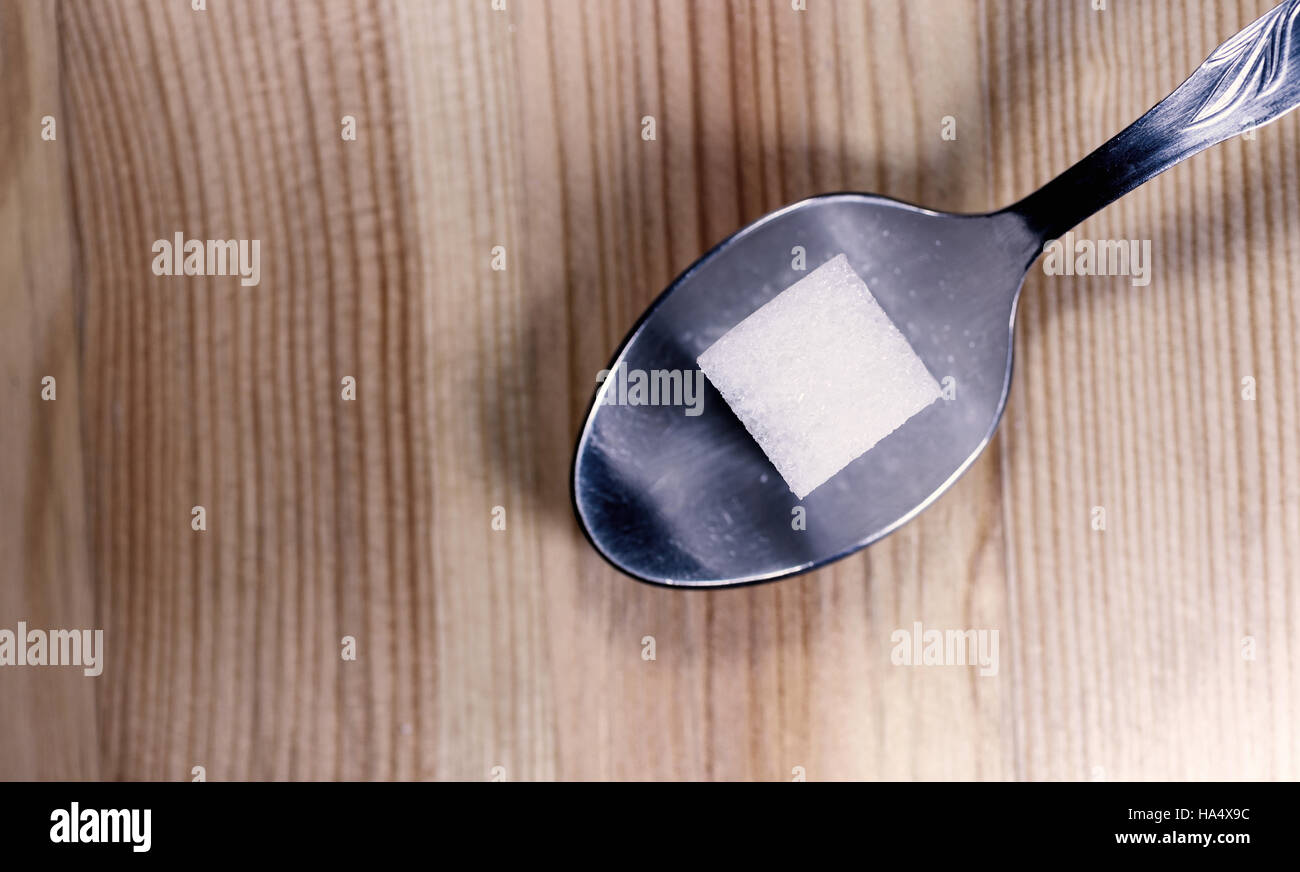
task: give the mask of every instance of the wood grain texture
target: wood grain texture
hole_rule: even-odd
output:
[[[35,629],[95,627],[96,601],[86,519],[89,506],[84,485],[81,357],[77,330],[81,301],[76,291],[75,230],[68,178],[69,158],[62,142],[41,140],[42,117],[59,114],[61,78],[55,8],[49,5],[0,3],[0,101],[6,120],[0,124],[0,233],[0,407],[5,413],[0,429],[0,626],[14,632],[20,621]],[[95,680],[79,670],[0,666],[0,779],[94,779],[102,775]]]
[[[479,0],[168,3],[0,1],[6,160],[0,171],[4,427],[0,453],[0,627],[30,616],[50,626],[103,627],[108,651],[101,678],[0,669],[0,777],[181,779],[201,764],[210,779],[489,779],[672,779],[909,778],[1020,779],[1299,778],[1300,484],[1297,413],[1300,243],[1300,122],[1293,116],[1179,167],[1082,225],[1080,237],[1152,240],[1153,281],[1030,274],[1021,303],[1013,397],[995,443],[943,500],[879,545],[817,573],[773,585],[701,594],[648,588],[616,574],[585,544],[572,519],[567,481],[574,438],[600,370],[630,324],[664,286],[711,244],[774,207],[825,190],[868,190],[950,211],[980,211],[1012,201],[1058,173],[1169,92],[1214,46],[1272,5],[1266,0],[1112,2],[1100,13],[1084,0],[810,0],[802,13],[783,0],[509,0],[505,12]],[[998,629],[1000,672],[893,666],[891,633],[920,620],[928,627]],[[262,281],[153,275],[151,243],[174,235],[261,240]],[[43,373],[59,375],[58,402],[38,401]],[[59,116],[58,141],[39,139],[42,115]],[[344,635],[357,638],[358,660],[339,658]],[[208,530],[190,529],[194,505],[206,507]],[[339,136],[345,115],[357,119],[356,142]],[[957,140],[940,137],[943,117],[956,118]],[[504,246],[507,269],[492,270],[493,247]]]

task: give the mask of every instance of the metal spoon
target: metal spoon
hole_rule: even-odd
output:
[[[1047,243],[1116,199],[1194,153],[1275,119],[1300,103],[1300,0],[1287,0],[1218,48],[1179,88],[1132,125],[1035,193],[1001,211],[978,215],[939,213],[878,196],[846,193],[813,197],[767,215],[719,244],[678,277],[634,326],[611,365],[628,373],[672,370],[691,378],[699,354],[738,322],[807,273],[793,269],[799,245],[809,270],[842,251],[936,378],[952,377],[955,396],[927,408],[799,502],[715,389],[707,385],[699,415],[680,405],[631,405],[613,377],[600,385],[577,444],[571,485],[575,511],[591,544],[618,569],[645,581],[677,586],[723,586],[777,579],[828,564],[876,541],[918,514],[954,482],[988,443],[1003,411],[1011,377],[1015,309],[1024,277]]]

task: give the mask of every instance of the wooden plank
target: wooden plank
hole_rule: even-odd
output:
[[[67,181],[71,133],[61,90],[63,81],[56,6],[27,0],[0,4],[0,86],[5,117],[0,133],[0,261],[5,267],[0,289],[0,404],[6,414],[0,433],[0,628],[17,634],[19,621],[36,631],[101,629],[91,571],[93,558],[88,549],[81,432],[84,392],[79,375],[81,355],[76,327],[80,314],[70,193]],[[8,665],[0,669],[0,780],[93,779],[101,773],[96,691],[106,680],[104,674],[89,677],[81,667]],[[105,672],[118,660],[119,641],[107,637],[97,655]]]
[[[676,274],[716,241],[771,208],[821,190],[861,187],[951,208],[978,209],[987,203],[982,159],[968,166],[939,132],[945,114],[961,118],[965,147],[982,156],[986,99],[979,87],[978,8],[971,3],[840,5],[800,14],[785,3],[518,3],[502,14],[481,3],[401,7],[418,189],[437,193],[424,199],[422,234],[432,245],[425,296],[433,301],[434,399],[452,397],[454,410],[435,422],[437,494],[446,521],[434,530],[441,661],[439,775],[483,778],[498,764],[515,778],[790,778],[798,765],[812,778],[976,776],[1001,772],[1008,752],[1000,735],[998,687],[958,670],[940,674],[891,668],[889,635],[922,614],[944,626],[987,626],[1000,615],[1001,536],[996,455],[968,475],[954,499],[864,557],[778,586],[694,596],[638,586],[612,572],[579,538],[567,502],[567,472],[573,441],[597,374],[633,319]],[[493,536],[486,523],[493,504],[507,508],[509,528]],[[489,253],[497,243],[509,250],[508,270],[494,274]],[[654,636],[656,661],[642,661],[643,638]],[[976,728],[953,732],[951,718],[967,718]],[[654,118],[655,140],[642,138],[646,116]],[[888,112],[885,94],[906,95]]]
[[[1005,469],[1013,690],[1010,725],[1016,736],[1015,777],[1060,779],[1295,778],[1297,765],[1295,640],[1300,507],[1296,460],[1296,300],[1289,271],[1295,262],[1297,117],[1290,116],[1247,139],[1237,139],[1172,170],[1077,228],[1079,238],[1150,240],[1153,257],[1150,285],[1135,288],[1129,278],[1030,275],[1021,303],[1017,379],[999,447]],[[1210,4],[1177,1],[1090,9],[1087,4],[987,4],[990,63],[1004,72],[994,88],[994,179],[999,201],[1020,196],[1120,129],[1179,84],[1210,50],[1272,6],[1270,2]],[[1242,399],[1244,377],[1257,380],[1256,400]],[[1106,530],[1092,529],[1094,506],[1106,510]]]

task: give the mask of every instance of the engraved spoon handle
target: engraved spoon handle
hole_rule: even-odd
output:
[[[1131,125],[1037,191],[1003,211],[1019,215],[1043,242],[1056,238],[1092,214],[1182,160],[1249,129],[1271,122],[1300,104],[1300,0],[1286,0],[1217,48],[1180,87]]]

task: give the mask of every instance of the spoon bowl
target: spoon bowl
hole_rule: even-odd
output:
[[[769,580],[812,569],[872,543],[912,517],[952,484],[986,445],[1001,415],[1010,381],[1014,308],[1025,271],[1042,244],[1014,214],[962,215],[933,212],[882,197],[860,194],[830,194],[809,199],[768,215],[722,242],[674,281],[631,332],[609,370],[693,373],[697,357],[724,333],[818,265],[842,252],[945,391],[945,399],[930,405],[799,502],[716,390],[703,379],[703,401],[693,410],[680,404],[633,405],[620,401],[616,379],[607,377],[598,392],[578,442],[573,479],[574,506],[591,543],[616,567],[643,580],[680,586],[715,586]]]

